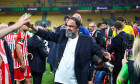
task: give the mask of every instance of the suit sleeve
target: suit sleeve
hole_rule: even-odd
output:
[[[96,54],[99,58],[103,59],[103,55],[101,51],[104,50],[104,49],[97,45],[94,41],[94,39],[92,39],[91,42],[91,46],[92,50],[91,48],[93,55]]]
[[[23,46],[24,40],[24,39],[20,32],[17,34],[17,38],[15,42],[16,42],[16,46],[18,44],[22,46]]]
[[[59,33],[56,33],[47,31],[40,29],[38,29],[37,35],[41,37],[46,40],[50,41],[57,42],[59,35]]]
[[[43,57],[47,57],[48,55],[48,51],[46,51],[44,47],[39,47],[37,50],[39,54]]]
[[[106,46],[105,45],[105,42],[101,33],[97,33],[98,45],[102,47]]]

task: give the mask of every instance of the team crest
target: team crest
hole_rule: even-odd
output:
[[[20,42],[23,42],[23,39],[20,39]]]

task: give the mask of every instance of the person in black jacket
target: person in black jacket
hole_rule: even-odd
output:
[[[49,41],[53,41],[59,44],[58,45],[56,52],[57,52],[56,56],[57,58],[56,62],[57,64],[55,65],[56,71],[54,80],[55,84],[87,84],[88,82],[89,66],[91,59],[91,57],[95,54],[97,54],[102,60],[103,56],[102,58],[103,54],[106,58],[109,58],[110,54],[107,52],[102,51],[102,48],[100,47],[95,43],[93,41],[92,37],[86,36],[80,33],[78,33],[78,31],[80,27],[80,21],[78,20],[74,17],[73,17],[69,19],[67,23],[67,27],[66,30],[62,30],[58,33],[48,32],[37,28],[33,26],[30,27],[36,32],[36,34]]]
[[[42,40],[39,39],[39,36],[35,35],[32,36],[34,37],[29,38],[27,42],[28,46],[28,52],[29,52],[33,54],[33,58],[31,61],[29,58],[29,64],[31,68],[31,72],[33,77],[33,84],[41,84],[42,78],[42,76],[45,70],[46,62],[46,58],[48,54],[49,53],[45,50],[45,46]]]
[[[110,53],[114,52],[115,60],[113,62],[114,66],[113,73],[113,84],[116,84],[116,79],[121,69],[122,65],[122,63],[121,62],[124,57],[125,50],[123,44],[123,39],[121,37],[127,38],[128,36],[128,34],[123,31],[121,30],[123,30],[123,26],[121,22],[117,22],[114,24],[115,30],[116,31],[118,35],[116,37],[112,38],[111,43],[110,50],[109,51]],[[133,38],[134,40],[134,37]]]
[[[105,40],[110,37],[111,39],[113,31],[112,30],[109,25],[108,21],[106,21],[101,24],[105,25],[103,30],[102,28],[101,31],[101,32]]]
[[[98,30],[95,22],[90,22],[89,25],[89,29],[91,37],[95,38],[97,44],[101,47],[105,49],[106,44],[105,43],[105,39],[104,41],[103,35],[102,35],[100,30]]]

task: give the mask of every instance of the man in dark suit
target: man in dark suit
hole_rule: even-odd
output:
[[[105,41],[102,35],[100,30],[98,30],[95,22],[90,22],[89,25],[89,29],[91,37],[95,38],[97,44],[101,47],[105,49],[106,46]]]
[[[114,52],[115,60],[113,62],[114,66],[113,73],[113,84],[116,84],[116,79],[121,69],[122,65],[122,60],[124,57],[125,49],[123,45],[123,39],[121,37],[125,38],[126,40],[128,36],[128,34],[123,31],[123,24],[121,22],[117,22],[114,24],[115,30],[116,31],[118,35],[111,40],[111,44],[109,52],[111,53]],[[133,38],[134,40],[134,37]]]
[[[80,27],[80,21],[73,17],[69,19],[67,23],[67,29],[65,30],[61,30],[59,33],[47,32],[43,30],[37,28],[33,26],[30,27],[38,34],[36,35],[38,35],[42,37],[47,40],[53,41],[57,43],[58,43],[57,52],[56,50],[57,63],[55,67],[56,67],[56,71],[54,80],[55,84],[88,84],[89,65],[91,60],[91,57],[95,54],[97,54],[101,59],[103,58],[102,55],[103,55],[107,58],[109,58],[110,54],[101,50],[103,49],[94,43],[92,38],[88,36],[82,35],[84,34],[79,34],[78,31]]]
[[[42,76],[45,70],[46,62],[46,58],[48,54],[49,53],[45,50],[45,46],[42,40],[41,41],[37,35],[33,35],[33,37],[29,38],[27,42],[28,46],[28,52],[32,53],[33,54],[33,58],[31,61],[29,58],[29,64],[31,68],[31,72],[33,77],[33,84],[41,84],[42,78]]]
[[[108,38],[112,38],[112,34],[113,32],[111,28],[109,27],[109,23],[106,21],[101,24],[105,25],[103,30],[102,28],[101,30],[102,34],[105,40]]]

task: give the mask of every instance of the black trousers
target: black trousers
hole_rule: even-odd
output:
[[[116,84],[117,77],[121,69],[121,66],[117,65],[119,66],[115,66],[114,64],[113,75],[113,84]]]
[[[32,74],[33,80],[33,84],[41,84],[42,80],[43,73],[37,72],[31,72]]]

